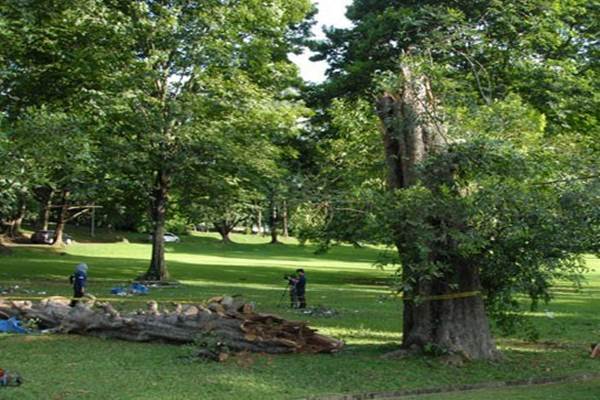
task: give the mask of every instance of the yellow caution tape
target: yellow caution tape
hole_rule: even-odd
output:
[[[418,301],[430,301],[445,300],[449,300],[463,298],[473,297],[481,295],[481,291],[470,291],[468,292],[450,293],[446,294],[427,296],[416,296]],[[402,296],[403,300],[411,301],[415,299],[415,297],[406,297]]]

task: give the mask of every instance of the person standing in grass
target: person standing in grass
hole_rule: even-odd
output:
[[[78,301],[74,299],[83,297],[85,295],[85,291],[87,280],[87,275],[88,267],[86,263],[81,263],[76,266],[74,273],[69,277],[70,282],[73,286],[74,294],[70,304],[71,306],[75,306]]]
[[[302,309],[306,307],[305,288],[306,290],[306,279],[304,270],[300,268],[296,270],[297,275],[298,277],[294,279],[295,283],[296,294],[298,303],[298,308]]]

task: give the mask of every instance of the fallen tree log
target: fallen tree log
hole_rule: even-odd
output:
[[[156,301],[150,301],[146,310],[121,314],[109,303],[96,302],[93,298],[81,301],[73,307],[69,306],[70,300],[63,297],[49,297],[38,302],[22,301],[0,300],[0,313],[26,320],[36,320],[42,329],[51,328],[58,332],[112,338],[138,342],[162,342],[180,344],[195,343],[204,348],[198,354],[212,358],[223,359],[222,353],[249,351],[275,354],[290,353],[331,353],[339,350],[344,346],[342,341],[316,333],[316,330],[309,328],[305,321],[289,321],[274,315],[256,313],[252,304],[237,301],[230,297],[226,296],[210,299],[207,305],[199,304],[187,305],[176,304],[174,310],[159,310]]]

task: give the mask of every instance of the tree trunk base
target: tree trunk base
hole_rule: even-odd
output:
[[[93,297],[85,298],[73,307],[69,305],[70,299],[62,297],[51,297],[35,303],[28,301],[12,301],[0,300],[0,313],[26,320],[37,319],[41,328],[49,328],[59,332],[119,339],[137,342],[159,342],[179,344],[196,343],[202,348],[197,355],[212,355],[221,361],[228,357],[221,355],[240,352],[255,352],[276,354],[291,353],[330,353],[339,351],[343,346],[342,341],[316,333],[302,321],[288,321],[274,315],[256,313],[253,305],[235,300],[231,297],[226,296],[210,299],[206,305],[177,305],[174,311],[159,310],[158,305],[155,301],[148,302],[148,309],[122,315],[109,303],[95,303]]]
[[[159,275],[147,272],[143,274],[134,279],[134,281],[146,284],[150,284],[167,285],[171,282],[167,276],[163,280]]]
[[[423,354],[423,350],[416,346],[413,346],[409,348],[402,348],[384,354],[380,358],[387,359],[401,359],[418,355]]]
[[[171,288],[173,288],[181,286],[180,282],[171,280],[148,280],[142,279],[142,277],[139,278],[132,281],[133,283],[137,283],[148,286],[173,287]]]
[[[446,294],[450,299],[431,300],[416,304],[410,300],[404,300],[404,311],[403,348],[413,349],[417,348],[427,354],[436,355],[459,355],[468,360],[496,360],[501,356],[497,350],[489,328],[489,324],[482,300],[477,291],[472,294],[464,297],[454,298],[452,294]]]

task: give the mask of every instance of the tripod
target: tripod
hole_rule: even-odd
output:
[[[284,289],[282,293],[278,303],[277,308],[281,308],[282,304],[282,303],[284,299],[288,293],[289,289],[289,285],[287,285]]]
[[[279,308],[281,308],[282,303],[289,291],[289,293],[291,304],[291,308],[297,308],[297,303],[298,301],[295,286],[291,285],[287,285],[284,289],[280,298],[279,302],[277,306]]]

